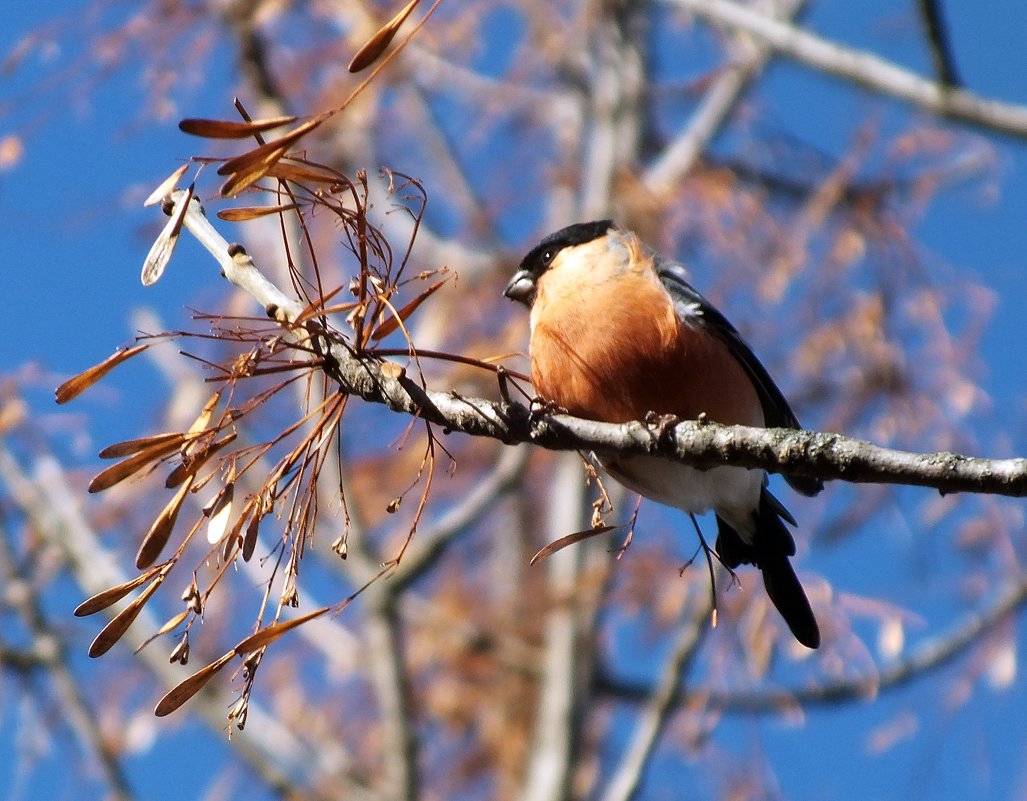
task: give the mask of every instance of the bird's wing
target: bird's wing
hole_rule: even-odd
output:
[[[761,402],[767,427],[802,428],[786,399],[765,368],[732,324],[689,283],[686,269],[679,264],[658,259],[656,265],[658,276],[672,298],[679,317],[687,322],[703,326],[727,345],[730,351],[744,368],[752,381]],[[806,477],[785,475],[787,480],[797,491],[807,495],[814,495],[824,488],[820,480]]]

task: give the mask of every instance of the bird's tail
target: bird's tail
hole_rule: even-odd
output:
[[[746,542],[732,526],[718,516],[718,536],[715,549],[727,568],[734,568],[743,563],[752,564],[760,568],[768,595],[799,642],[814,650],[820,643],[820,631],[809,601],[791,565],[789,557],[795,554],[795,543],[782,518],[795,523],[777,499],[764,488],[756,518],[752,543]]]

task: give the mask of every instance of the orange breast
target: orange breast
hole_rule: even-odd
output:
[[[700,326],[687,325],[677,318],[668,294],[657,280],[632,272],[601,283],[540,286],[532,315],[531,357],[533,381],[537,392],[577,416],[612,422],[642,419],[649,411],[693,420],[704,412],[713,420],[727,424],[764,425],[764,419],[758,395],[743,368],[720,340]]]

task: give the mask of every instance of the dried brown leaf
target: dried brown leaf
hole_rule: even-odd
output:
[[[175,711],[204,687],[208,681],[228,663],[235,655],[235,651],[229,651],[217,660],[201,669],[179,684],[164,696],[155,707],[154,714],[158,717],[163,717]]]
[[[222,558],[226,563],[233,554],[235,549],[244,545],[245,543],[242,538],[241,533],[243,528],[247,523],[258,501],[258,496],[253,496],[243,506],[239,515],[228,534],[223,541]]]
[[[372,341],[378,341],[399,328],[400,322],[405,322],[416,309],[442,286],[446,283],[445,279],[435,283],[400,309],[393,315],[384,320],[374,331],[371,335]]]
[[[89,484],[88,491],[92,494],[107,489],[137,473],[149,464],[172,453],[180,446],[176,440],[168,440],[149,447],[105,469],[95,476]]]
[[[179,124],[180,130],[188,134],[206,138],[219,139],[239,139],[263,133],[274,128],[293,123],[298,118],[292,115],[248,121],[237,121],[190,118],[181,120]]]
[[[575,532],[561,537],[545,546],[536,553],[528,563],[533,565],[538,561],[568,546],[587,539],[610,531],[619,527],[617,526],[607,525],[597,527]]]
[[[305,312],[296,322],[302,322],[304,317],[312,317],[316,316],[337,314],[350,312],[360,304],[357,300],[350,302],[345,302]]]
[[[188,430],[188,434],[198,434],[206,430],[212,417],[214,411],[220,399],[220,390],[212,395],[203,408],[198,416]]]
[[[222,185],[219,191],[223,197],[233,197],[263,178],[274,164],[278,160],[290,149],[291,144],[286,145],[276,145],[270,148],[265,145],[260,148],[259,158],[253,158],[249,162],[241,164]]]
[[[90,645],[88,655],[92,658],[96,658],[107,652],[124,634],[134,621],[147,602],[163,581],[163,574],[159,574],[144,591],[119,613],[103,628]]]
[[[271,643],[289,631],[326,613],[331,607],[323,607],[315,611],[294,619],[273,624],[244,639],[235,646],[235,653],[241,655],[253,652]]]
[[[110,606],[118,601],[134,589],[144,583],[152,577],[156,570],[150,570],[128,581],[97,593],[81,603],[74,611],[74,615],[80,617],[89,616]]]
[[[153,634],[145,640],[136,648],[135,653],[138,653],[156,639],[170,632],[184,621],[193,611],[187,608],[172,617],[167,621]],[[175,651],[180,650],[177,646]],[[184,641],[187,643],[187,637]],[[171,661],[175,661],[174,657]]]
[[[182,486],[157,517],[144,537],[140,545],[136,558],[136,568],[141,569],[152,565],[166,545],[175,525],[179,512],[192,484],[192,477],[182,485]]]
[[[61,405],[73,399],[98,381],[113,369],[128,359],[148,348],[149,344],[143,344],[125,350],[117,351],[101,363],[91,367],[61,384],[55,391],[56,402]]]
[[[191,609],[186,608],[172,617],[162,625],[154,635],[156,637],[161,636],[170,632],[179,626],[189,615],[194,614]]]
[[[412,12],[418,4],[420,0],[410,0],[404,8],[374,34],[358,51],[353,57],[348,67],[351,73],[360,72],[377,60],[389,45],[402,24]]]
[[[231,222],[242,222],[260,218],[268,215],[281,213],[300,208],[299,204],[294,203],[280,205],[251,207],[242,207],[231,209],[225,209],[218,211],[217,215],[219,219]]]

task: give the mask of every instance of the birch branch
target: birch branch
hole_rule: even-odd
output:
[[[833,433],[720,425],[708,421],[602,423],[530,408],[520,403],[462,396],[455,391],[443,392],[424,388],[398,364],[387,362],[370,352],[356,353],[347,343],[310,327],[304,336],[324,353],[324,368],[344,392],[439,425],[445,433],[456,432],[493,438],[508,444],[530,443],[554,450],[581,450],[625,456],[650,455],[681,462],[702,469],[731,465],[785,474],[859,483],[900,484],[933,488],[942,493],[970,492],[1021,497],[1027,494],[1027,458],[989,459],[946,452],[916,453],[888,448]],[[226,278],[249,294],[286,327],[299,317],[303,306],[266,279],[240,245],[229,245],[204,216],[200,203],[193,197],[183,223],[217,259]],[[171,199],[179,201],[185,192],[174,192]]]
[[[929,112],[1003,133],[1021,137],[1027,136],[1027,107],[984,98],[962,88],[945,86],[870,53],[835,43],[784,22],[779,21],[729,0],[673,0],[675,5],[688,10],[707,21],[744,31],[766,42],[774,49],[816,69],[910,103]]]

